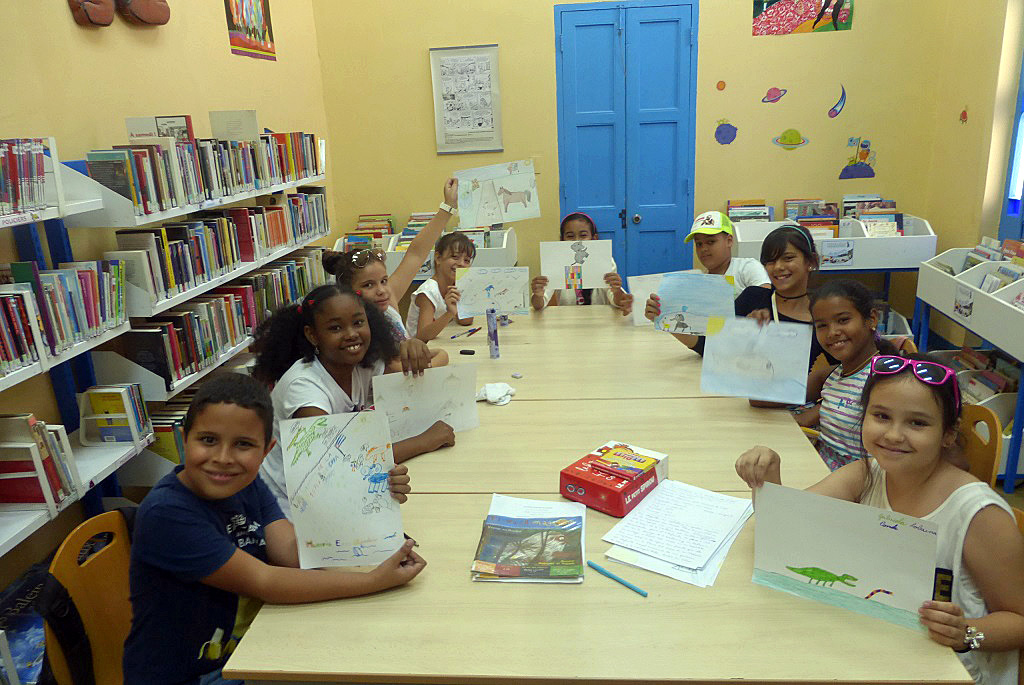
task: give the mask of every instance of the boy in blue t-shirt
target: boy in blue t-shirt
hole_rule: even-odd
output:
[[[130,579],[133,620],[123,659],[125,685],[221,684],[220,670],[262,604],[311,602],[366,594],[405,584],[426,566],[408,539],[400,550],[369,573],[300,570],[295,531],[258,475],[263,459],[272,446],[273,407],[267,389],[254,379],[238,374],[222,374],[204,384],[194,398],[184,419],[185,463],[163,478],[139,506],[131,551]],[[391,492],[403,503],[410,488],[407,467],[400,465],[390,472]]]

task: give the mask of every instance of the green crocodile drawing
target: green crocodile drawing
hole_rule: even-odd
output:
[[[833,573],[817,567],[809,567],[799,568],[789,566],[785,567],[797,574],[809,577],[808,582],[824,586],[830,587],[837,581],[851,587],[855,587],[855,582],[848,581],[858,581],[858,578],[848,574],[840,576]]]

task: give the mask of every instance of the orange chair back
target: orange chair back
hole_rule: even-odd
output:
[[[964,439],[964,449],[969,465],[969,472],[979,479],[995,487],[1002,450],[1002,427],[998,416],[990,409],[976,405],[964,405],[962,409],[960,431]],[[986,426],[985,433],[979,433],[979,426]]]
[[[80,615],[91,647],[95,682],[107,685],[121,685],[123,647],[131,625],[131,607],[129,597],[129,568],[130,546],[127,528],[122,513],[111,511],[85,521],[69,534],[57,551],[49,569],[51,574],[66,588]],[[50,627],[45,625],[45,635],[48,657],[56,679],[60,685],[73,685],[65,657]],[[104,532],[113,536],[106,545],[79,564],[79,556],[88,541]]]

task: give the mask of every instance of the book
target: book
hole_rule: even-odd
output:
[[[0,474],[26,474],[24,478],[0,478],[0,502],[17,503],[43,503],[47,501],[41,487],[47,487],[53,503],[58,504],[69,494],[64,489],[46,437],[45,424],[30,413],[0,415],[0,441],[5,444],[0,447]],[[37,450],[43,470],[43,474],[38,474],[30,452],[33,448]]]

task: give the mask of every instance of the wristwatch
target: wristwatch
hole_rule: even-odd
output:
[[[979,649],[985,637],[984,633],[980,632],[974,626],[966,626],[963,642],[965,647],[961,649],[954,649],[955,652],[964,653],[974,650]]]
[[[453,215],[458,211],[454,208],[450,205],[442,201],[439,206],[439,209]]]

